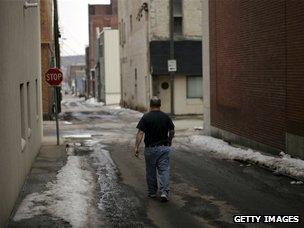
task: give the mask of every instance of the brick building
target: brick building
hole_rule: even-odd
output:
[[[304,2],[300,0],[291,1],[287,0],[257,0],[253,1],[247,0],[211,0],[209,4],[210,48],[210,94],[205,90],[205,97],[210,97],[210,110],[207,105],[205,112],[207,119],[205,127],[210,134],[257,148],[275,152],[286,151],[292,155],[304,158],[304,35],[303,31],[304,9]],[[203,54],[209,51],[203,48]]]
[[[88,5],[89,25],[89,46],[87,56],[88,54],[88,63],[86,71],[87,73],[86,78],[87,96],[94,96],[94,90],[95,86],[94,81],[95,81],[94,76],[95,68],[97,61],[97,37],[98,33],[102,31],[104,27],[109,27],[113,29],[117,29],[117,0],[112,0],[110,5]]]
[[[42,78],[44,78],[44,74],[50,67],[54,66],[54,45],[53,22],[53,16],[52,12],[53,8],[53,0],[45,0],[40,2],[40,18],[41,38],[41,68]],[[45,80],[42,80],[42,90],[43,112],[43,119],[50,119],[52,114],[52,103],[53,103],[51,87]]]

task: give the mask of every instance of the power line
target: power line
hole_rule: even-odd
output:
[[[63,31],[68,33],[73,40],[79,45],[83,46],[85,45],[80,43],[82,42],[78,42],[80,41],[74,36],[72,32],[71,33],[67,26],[63,25]]]
[[[71,49],[71,45],[70,47],[66,42],[63,42],[62,46],[63,45],[70,50],[70,51],[76,55],[80,55],[72,48]]]
[[[74,53],[70,52],[72,51],[67,50],[65,46],[64,47],[62,43],[61,46],[61,50],[64,50],[62,51],[69,55],[74,55]]]

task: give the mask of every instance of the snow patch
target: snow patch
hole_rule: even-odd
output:
[[[300,159],[292,158],[288,155],[282,152],[279,157],[265,155],[257,151],[250,149],[245,149],[233,147],[228,144],[222,140],[207,136],[196,135],[190,137],[190,145],[196,146],[200,148],[205,151],[209,151],[214,153],[218,156],[223,159],[240,160],[258,164],[264,166],[273,170],[277,173],[287,175],[294,178],[304,180],[304,161]]]
[[[94,98],[90,98],[86,100],[85,103],[90,105],[99,106],[104,106],[104,103],[102,102],[96,102],[98,101]]]
[[[83,133],[85,134],[78,134],[64,135],[61,137],[66,138],[75,138],[79,139],[86,138],[90,138],[93,136],[91,134],[87,134]]]
[[[291,181],[290,184],[295,185],[302,185],[303,183],[303,181]]]
[[[92,175],[89,171],[82,169],[84,161],[82,157],[74,156],[69,156],[66,165],[61,169],[57,175],[57,180],[53,182],[49,182],[47,185],[47,190],[41,193],[33,193],[26,196],[24,200],[23,200],[14,217],[14,221],[31,218],[38,215],[49,214],[55,217],[64,219],[64,220],[69,222],[75,228],[85,227],[91,200],[93,199],[93,182],[94,180]]]

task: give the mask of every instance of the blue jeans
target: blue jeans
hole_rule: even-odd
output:
[[[161,194],[168,194],[169,192],[169,159],[170,147],[166,146],[161,146],[157,147],[145,148],[146,173],[146,177],[148,188],[148,193],[151,194],[156,194],[158,189],[157,176],[157,172],[158,174],[160,186],[160,190]]]

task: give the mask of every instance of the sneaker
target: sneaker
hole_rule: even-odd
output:
[[[168,200],[168,196],[164,193],[162,194],[161,195],[161,202],[167,202]]]
[[[148,197],[151,198],[156,198],[158,196],[155,194],[148,194]]]

